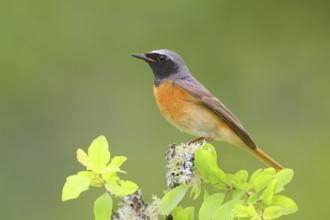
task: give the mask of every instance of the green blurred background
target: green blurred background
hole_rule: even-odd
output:
[[[1,219],[46,219],[50,220],[67,219],[93,219],[92,207],[94,199],[102,192],[95,190],[83,194],[80,199],[64,203],[60,201],[62,187],[66,177],[83,168],[75,159],[77,147],[86,149],[90,142],[103,133],[110,142],[112,155],[124,155],[129,158],[123,169],[129,173],[122,177],[135,181],[142,188],[145,200],[150,202],[152,193],[161,196],[166,187],[164,154],[170,143],[187,141],[193,138],[175,129],[160,116],[152,94],[153,76],[147,64],[132,58],[130,54],[165,48],[177,51],[184,59],[193,74],[234,112],[261,147],[284,165],[294,169],[296,176],[285,192],[297,202],[300,209],[298,213],[282,219],[328,219],[329,193],[327,184],[330,180],[329,165],[330,57],[330,1],[279,0],[275,1],[251,0],[193,1],[189,0],[175,1],[121,1],[101,0],[97,1],[73,0],[1,0],[0,5],[0,189],[0,211]],[[244,168],[251,172],[264,165],[244,151],[221,142],[213,142],[218,151],[221,166],[230,173]]]

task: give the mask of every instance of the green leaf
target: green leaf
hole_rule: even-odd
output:
[[[104,179],[106,183],[112,182],[120,179],[119,178],[117,175],[117,172],[110,172],[112,173],[108,173],[102,174],[102,178]]]
[[[271,176],[273,175],[266,174],[262,174],[260,175],[255,178],[254,179],[252,183],[252,184],[254,187],[257,193],[258,192],[259,192],[265,188],[271,181],[273,177]]]
[[[198,216],[200,220],[207,220],[212,219],[213,216],[222,203],[225,197],[226,196],[222,193],[216,193],[211,195],[210,195],[206,198],[202,204],[201,208],[200,208]]]
[[[246,182],[248,178],[248,172],[245,170],[241,170],[239,171],[236,173],[235,173],[234,177],[235,181],[244,182]]]
[[[194,220],[194,214],[195,208],[193,207],[188,207],[184,209],[181,213],[182,218],[180,219],[185,220]]]
[[[200,196],[201,192],[201,187],[199,186],[192,188],[190,195],[192,198],[193,193],[194,195],[193,199],[195,200]]]
[[[92,164],[86,152],[85,153],[82,149],[78,149],[77,152],[77,160],[89,170],[93,169],[92,168]]]
[[[226,175],[225,173],[226,183],[226,184],[230,186],[233,185],[234,174],[227,173]],[[224,188],[227,189],[227,188],[228,187]]]
[[[113,194],[118,196],[121,197],[132,194],[138,189],[138,187],[134,182],[121,180],[115,180],[105,184],[106,189]]]
[[[92,172],[88,171],[80,171],[80,173],[79,171],[77,175],[80,176],[84,176],[90,178],[88,179],[93,179],[95,176],[96,175]]]
[[[262,199],[263,203],[267,204],[267,205],[271,204],[273,197],[275,193],[276,183],[277,183],[277,179],[273,179],[266,189],[264,191],[262,194]]]
[[[110,197],[109,193],[104,193],[104,194],[97,198],[94,204],[94,212],[95,220],[108,220],[110,219],[112,214],[112,210],[113,204],[111,196]]]
[[[239,219],[244,218],[246,218],[250,220],[261,220],[261,219],[258,214],[253,205],[245,206],[238,204],[235,207],[235,217],[238,217]],[[248,217],[250,218],[247,218]]]
[[[81,171],[76,175],[83,176],[87,177],[91,179],[90,186],[99,187],[103,186],[102,182],[101,181],[97,181],[97,175],[95,173],[88,171]]]
[[[207,142],[207,143],[204,144],[202,148],[202,149],[206,150],[211,153],[211,155],[215,158],[213,159],[217,160],[217,153],[213,145]]]
[[[173,219],[178,220],[194,220],[194,212],[195,208],[193,207],[188,207],[184,209],[181,207],[176,207],[172,212],[171,214],[173,218]]]
[[[235,212],[235,208],[237,204],[241,204],[244,202],[241,200],[231,200],[227,202],[219,207],[216,211],[213,217],[214,220],[229,220],[233,219]]]
[[[253,187],[248,183],[247,182],[248,176],[248,172],[245,170],[240,170],[233,176],[232,181],[235,187],[240,189],[246,192],[250,190]]]
[[[263,175],[267,174],[273,176],[276,174],[276,170],[274,168],[270,167],[270,168],[263,169],[259,169],[254,172],[251,176],[250,181],[251,185],[254,182],[255,178],[261,175]]]
[[[184,209],[181,207],[176,207],[171,214],[172,214],[173,219],[178,220],[194,220],[194,212],[195,208],[193,207],[188,207]]]
[[[264,174],[275,175],[276,173],[276,172],[275,168],[271,167],[269,167],[262,170],[263,175]]]
[[[261,220],[261,219],[258,214],[257,211],[256,211],[254,206],[253,205],[249,205],[248,208],[248,212],[251,217],[254,217],[251,219],[257,220]]]
[[[236,187],[241,190],[245,192],[247,192],[251,190],[252,188],[252,187],[249,183],[245,182],[246,183],[237,184]]]
[[[248,207],[238,204],[235,207],[235,217],[240,217],[240,218],[244,217],[248,217],[250,216]]]
[[[275,219],[281,216],[282,215],[281,208],[276,206],[269,206],[264,209],[263,218],[266,220]]]
[[[202,175],[208,181],[213,184],[218,183],[225,183],[226,181],[225,175],[223,171],[218,167],[215,159],[212,155],[211,153],[206,150],[202,149],[198,149],[195,154],[195,165],[197,169]]]
[[[127,159],[127,157],[123,156],[116,156],[112,158],[110,164],[115,166],[120,167]]]
[[[73,175],[68,177],[66,182],[63,188],[62,193],[62,201],[78,198],[81,192],[88,190],[89,186],[91,182],[91,179],[85,176],[75,175]]]
[[[208,192],[207,193],[206,189],[204,189],[204,194],[203,198],[204,200],[208,198],[210,196]]]
[[[251,194],[250,195],[247,201],[248,206],[249,205],[253,205],[257,203],[258,201],[262,199],[260,193],[253,193]]]
[[[247,191],[239,189],[235,189],[234,191],[233,189],[232,195],[232,199],[238,199],[242,198],[243,194],[244,196],[246,192]]]
[[[100,174],[108,174],[120,172],[123,173],[127,173],[124,171],[120,170],[120,168],[114,165],[110,164],[109,164],[99,171]]]
[[[281,170],[275,175],[275,176],[278,181],[277,180],[277,184],[275,192],[277,193],[284,190],[284,186],[290,182],[292,182],[291,181],[293,177],[294,173],[292,169],[288,169],[286,168]]]
[[[171,214],[174,220],[175,219],[179,219],[180,215],[180,214],[183,210],[183,207],[182,206],[178,206],[176,207],[172,210]]]
[[[165,195],[161,200],[160,205],[159,212],[161,215],[165,215],[170,213],[178,204],[182,199],[187,191],[190,187],[191,186],[185,185],[180,185],[172,189],[168,192]]]
[[[93,141],[88,149],[88,155],[91,162],[93,166],[93,171],[98,173],[100,170],[104,168],[109,161],[110,159],[110,154],[108,146],[108,143],[105,137],[104,136],[100,136]]]
[[[271,206],[277,206],[282,208],[282,214],[285,215],[293,213],[297,211],[298,209],[298,207],[296,203],[291,199],[285,196],[279,195],[275,195],[272,200]]]
[[[251,175],[250,180],[251,185],[252,184],[254,180],[257,176],[259,176],[262,171],[262,169],[259,169],[257,170]]]

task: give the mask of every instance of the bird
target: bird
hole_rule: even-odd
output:
[[[176,52],[166,49],[160,49],[145,53],[139,54],[132,54],[133,57],[143,60],[149,64],[154,76],[154,81],[153,90],[159,110],[166,120],[180,130],[198,138],[189,143],[201,141],[210,141],[214,140],[223,141],[241,147],[251,153],[261,161],[277,170],[283,169],[283,166],[274,160],[259,147],[245,129],[242,124],[228,108],[196,79],[191,73],[181,57]]]

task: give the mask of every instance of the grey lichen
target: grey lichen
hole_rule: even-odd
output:
[[[166,165],[167,171],[166,175],[168,188],[171,189],[181,184],[186,184],[191,186],[195,188],[201,185],[202,179],[201,175],[195,170],[194,164],[194,160],[195,152],[200,148],[206,143],[204,140],[203,142],[191,143],[182,143],[178,145],[172,144],[170,148],[166,153],[166,159],[167,163]]]
[[[177,186],[181,184],[185,184],[190,186],[194,189],[200,188],[203,181],[202,176],[196,170],[194,164],[195,152],[204,145],[207,141],[203,141],[203,142],[174,144],[170,145],[170,149],[166,153],[166,164],[167,172],[166,174],[168,190],[172,189]],[[155,196],[153,196],[151,204],[145,204],[142,199],[142,193],[140,189],[133,194],[122,198],[120,203],[119,201],[119,206],[118,210],[113,213],[112,218],[115,220],[158,220],[158,214],[160,203],[160,199]],[[170,215],[165,218],[170,220]]]
[[[158,212],[160,203],[160,199],[155,196],[153,196],[151,205],[145,204],[142,199],[142,192],[139,188],[134,194],[127,196],[123,197],[119,203],[119,207],[121,207],[115,212],[114,212],[112,216],[113,220],[158,220]]]

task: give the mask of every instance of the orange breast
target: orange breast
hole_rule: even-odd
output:
[[[219,140],[223,140],[238,145],[242,145],[240,140],[230,126],[218,115],[213,111],[208,108],[194,97],[190,95],[170,80],[165,80],[162,84],[157,87],[154,87],[154,94],[161,113],[172,125],[189,134],[201,137],[211,137]]]
[[[172,123],[179,123],[185,120],[188,115],[188,113],[186,109],[187,100],[191,99],[190,95],[183,90],[172,82],[173,81],[167,80],[157,87],[154,87],[154,94],[159,108],[163,116]]]
[[[163,116],[172,124],[176,127],[185,132],[189,134],[197,136],[212,137],[217,137],[217,130],[219,125],[223,124],[221,119],[212,111],[206,107],[195,98],[190,95],[170,80],[166,80],[159,86],[154,88],[154,94],[156,98],[158,106]]]

